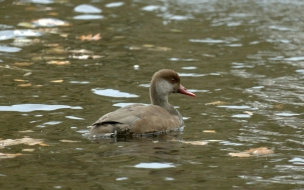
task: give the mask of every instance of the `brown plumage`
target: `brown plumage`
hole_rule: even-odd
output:
[[[99,118],[96,122],[92,124],[89,134],[91,135],[128,134],[142,134],[158,132],[163,132],[175,129],[184,125],[184,123],[181,115],[172,105],[168,103],[168,95],[171,93],[180,93],[195,97],[195,94],[188,91],[180,84],[180,79],[178,75],[175,71],[167,69],[163,69],[154,74],[151,81],[149,90],[150,94],[150,98],[152,105],[136,104],[124,107],[109,113]]]

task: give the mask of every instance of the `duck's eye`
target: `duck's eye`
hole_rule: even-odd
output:
[[[175,83],[175,79],[173,77],[171,80],[172,83]]]

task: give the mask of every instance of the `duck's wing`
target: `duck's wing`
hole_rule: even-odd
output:
[[[127,106],[114,111],[107,114],[98,119],[95,123],[93,123],[89,134],[95,134],[112,133],[115,131],[119,133],[128,131],[127,132],[139,134],[161,131],[171,130],[175,128],[180,127],[180,122],[178,118],[172,115],[167,111],[163,108],[158,106],[152,105],[146,106],[143,104],[132,104],[134,105]]]

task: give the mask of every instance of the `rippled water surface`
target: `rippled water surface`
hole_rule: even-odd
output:
[[[0,159],[0,189],[220,189],[304,189],[304,136],[303,132],[304,122],[304,81],[304,5],[303,1],[275,0],[268,1],[258,0],[214,0],[144,1],[132,0],[122,1],[38,0],[1,0],[0,5],[0,108]],[[185,131],[152,137],[125,139],[102,139],[98,141],[90,141],[82,136],[88,131],[88,126],[104,114],[120,107],[134,103],[149,103],[148,90],[150,79],[154,72],[164,68],[173,69],[180,74],[183,85],[196,94],[196,98],[174,94],[170,96],[170,103],[177,107],[185,119]]]

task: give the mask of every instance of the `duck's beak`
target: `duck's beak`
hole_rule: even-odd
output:
[[[196,95],[195,94],[188,91],[187,90],[185,87],[180,84],[180,86],[178,92],[179,93],[194,97],[196,97]]]

